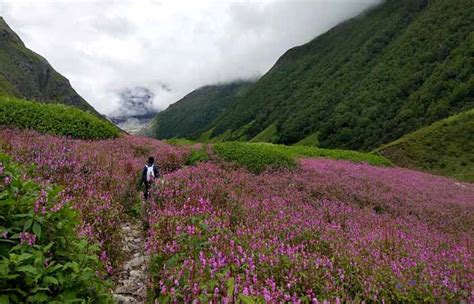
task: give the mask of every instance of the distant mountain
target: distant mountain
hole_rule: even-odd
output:
[[[139,133],[149,126],[150,123],[159,111],[154,109],[153,104],[154,95],[149,88],[142,87],[134,87],[136,88],[127,89],[121,92],[118,108],[107,117],[120,128],[125,131],[132,134],[137,134]]]
[[[467,181],[474,182],[474,109],[447,118],[409,134],[394,142],[384,146],[377,150],[378,153],[388,158],[397,165],[409,168],[421,169]]]
[[[386,0],[380,5],[355,18],[341,24],[306,44],[287,51],[277,62],[272,69],[243,94],[217,120],[206,134],[220,139],[258,141],[265,139],[276,143],[293,144],[299,142],[313,142],[323,147],[371,150],[440,119],[474,107],[474,2],[470,0]],[[159,133],[167,136],[171,135],[196,137],[203,128],[202,124],[194,122],[187,125],[189,132],[169,133]],[[191,122],[195,120],[185,118],[200,110],[196,102],[189,111],[183,103],[181,120]],[[160,121],[177,120],[164,112],[160,116]]]
[[[192,92],[177,102],[169,106],[166,110],[159,113],[154,120],[151,127],[153,135],[159,139],[172,138],[188,138],[195,139],[203,133],[211,128],[220,115],[234,105],[238,98],[246,93],[249,88],[251,87],[252,83],[247,81],[240,81],[227,84],[214,85],[203,87]]]
[[[153,120],[157,114],[157,112],[150,112],[145,114],[139,115],[122,116],[116,117],[109,117],[110,120],[121,129],[131,134],[140,134],[148,128]]]
[[[46,59],[27,48],[15,32],[10,28],[2,17],[0,17],[0,95],[9,96],[28,99],[46,103],[59,103],[74,106],[91,112],[98,115],[97,111],[82,98],[71,86],[68,80],[53,69]]]

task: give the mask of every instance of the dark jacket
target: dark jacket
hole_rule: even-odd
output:
[[[142,173],[141,182],[140,180],[140,185],[145,184],[147,186],[149,186],[147,182],[147,166],[150,166],[148,165],[146,166],[144,166]],[[160,173],[159,169],[156,164],[153,166],[155,178],[159,178],[160,177]]]

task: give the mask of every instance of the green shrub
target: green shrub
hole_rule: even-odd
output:
[[[301,157],[314,158],[322,157],[340,160],[346,160],[354,162],[364,162],[372,165],[385,166],[391,165],[390,161],[384,157],[375,154],[346,150],[341,150],[323,149],[314,147],[300,146],[289,146],[264,143],[223,142],[214,145],[214,150],[219,156],[225,160],[235,162],[243,166],[256,173],[261,172],[268,168],[276,169],[281,168],[293,168],[296,164],[296,159]]]
[[[313,147],[303,146],[286,146],[278,145],[279,149],[285,149],[291,154],[297,157],[308,157],[312,158],[317,157],[321,157],[339,160],[348,160],[354,162],[362,162],[378,166],[388,166],[392,164],[389,160],[382,156],[370,153],[366,153],[348,150],[332,149],[326,149]]]
[[[23,303],[27,302],[48,303],[83,302],[94,303],[111,303],[111,297],[107,289],[108,283],[99,279],[97,272],[101,272],[101,265],[97,257],[99,246],[90,244],[84,239],[76,237],[75,228],[77,223],[75,211],[66,204],[60,195],[61,188],[42,184],[23,178],[25,170],[11,162],[8,156],[0,153],[0,303]]]
[[[0,97],[0,125],[5,125],[10,127],[27,128],[34,129],[40,132],[63,136],[69,136],[82,139],[97,139],[114,138],[119,136],[119,131],[113,124],[109,122],[77,108],[58,104],[46,104],[35,102],[9,98],[10,97]]]
[[[209,157],[207,151],[207,146],[205,145],[201,146],[203,147],[197,148],[192,148],[188,158],[186,162],[186,165],[193,165],[199,162],[204,162],[209,160]]]
[[[279,150],[274,148],[274,145],[258,144],[235,142],[225,142],[223,143],[218,143],[214,145],[214,150],[222,159],[229,161],[234,162],[245,167],[255,173],[259,173],[267,169],[273,169],[292,168],[296,166],[296,161],[293,157]]]

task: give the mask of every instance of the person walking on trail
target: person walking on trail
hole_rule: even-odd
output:
[[[155,179],[160,177],[160,174],[159,169],[154,163],[154,159],[153,157],[149,157],[148,162],[145,166],[142,172],[142,175],[140,185],[140,187],[143,183],[145,186],[144,196],[145,200],[148,200],[149,194],[149,190],[151,187]]]

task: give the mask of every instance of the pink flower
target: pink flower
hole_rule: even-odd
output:
[[[20,235],[20,243],[23,244],[28,244],[29,246],[33,246],[36,242],[36,240],[37,236],[28,232],[21,232]]]
[[[106,264],[106,272],[110,275],[112,275],[114,273],[114,269],[113,268],[110,264]]]
[[[165,264],[154,274],[163,280],[158,282],[150,277],[147,285],[168,294],[172,303],[188,302],[204,297],[217,304],[231,299],[225,296],[230,278],[234,278],[234,298],[241,294],[262,298],[271,303],[291,302],[299,303],[303,297],[318,303],[352,302],[351,296],[368,301],[383,301],[382,288],[392,282],[402,282],[396,293],[431,291],[436,297],[468,302],[473,256],[469,223],[473,215],[474,189],[471,185],[415,171],[325,159],[300,159],[300,167],[292,171],[254,174],[216,159],[193,166],[182,167],[191,151],[188,147],[172,147],[156,140],[129,136],[115,140],[83,141],[38,134],[34,131],[0,130],[0,137],[12,147],[12,156],[22,162],[33,162],[37,164],[40,183],[50,182],[66,186],[56,206],[61,206],[62,196],[71,200],[81,222],[77,232],[101,246],[99,257],[111,273],[111,264],[118,257],[105,255],[106,248],[118,248],[123,237],[120,225],[125,215],[123,203],[140,195],[135,188],[135,175],[143,168],[143,157],[137,154],[137,147],[148,147],[165,174],[167,183],[153,186],[153,197],[147,205],[144,216],[149,225],[145,246],[148,253],[174,262]],[[360,283],[360,291],[355,295],[345,295],[344,291],[353,278]],[[43,202],[38,202],[37,211],[42,212]],[[23,242],[28,243],[26,235]]]
[[[108,256],[106,251],[101,251],[99,259],[103,262],[107,261],[108,260]]]

